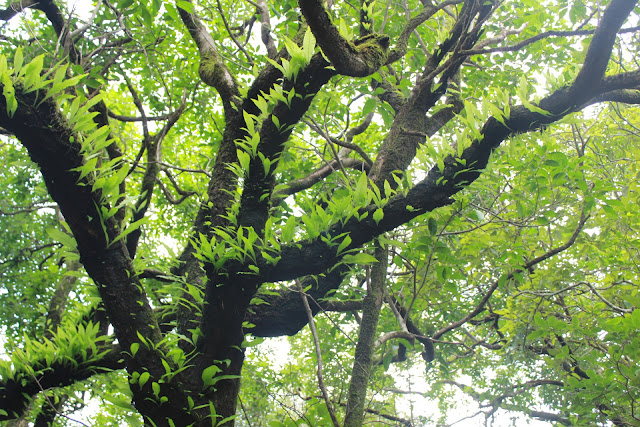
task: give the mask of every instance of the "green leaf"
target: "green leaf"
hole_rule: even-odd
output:
[[[111,243],[111,245],[112,245],[119,241],[123,239],[132,232],[138,229],[143,225],[148,222],[149,219],[148,216],[134,222],[130,225],[114,239]]]
[[[63,244],[67,249],[75,251],[76,249],[76,242],[74,238],[70,235],[56,228],[47,229],[47,234],[53,239]]]
[[[353,198],[354,204],[361,205],[365,204],[368,186],[368,179],[367,175],[364,171],[359,177],[354,191]]]
[[[41,80],[42,82],[41,74],[43,66],[44,54],[42,54],[33,59],[30,63],[26,66],[24,75],[23,88],[24,93],[28,93],[34,90],[36,90],[42,87]]]
[[[315,50],[316,40],[310,28],[308,26],[304,34],[303,46],[303,51],[306,63],[310,62]]]
[[[351,254],[345,255],[342,259],[344,263],[350,264],[354,264],[363,265],[372,264],[378,262],[376,258],[368,253],[361,252],[357,254]]]
[[[377,208],[372,217],[374,220],[377,225],[382,219],[384,215],[382,208]]]
[[[22,49],[23,48],[19,47],[15,50],[14,57],[14,68],[16,75],[22,69],[23,63],[24,58]]]
[[[156,382],[152,382],[152,390],[157,399],[157,397],[159,397],[161,389],[160,385]]]
[[[373,111],[376,108],[377,102],[375,98],[369,98],[365,103],[362,110],[362,114],[366,116],[368,114]]]
[[[219,372],[221,372],[221,368],[215,365],[211,365],[203,370],[201,376],[205,387],[207,387],[212,386],[214,383],[215,385],[214,378]]]
[[[342,241],[339,245],[336,251],[336,255],[339,255],[351,244],[352,240],[349,235],[346,235]]]
[[[131,357],[134,358],[135,358],[140,346],[140,343],[136,342],[135,342],[131,344],[130,349]]]
[[[149,372],[144,371],[140,376],[138,380],[139,386],[142,388],[148,381],[150,377],[150,376]]]
[[[281,234],[283,242],[289,242],[293,240],[295,236],[295,230],[298,219],[294,216],[290,216],[287,220],[282,230],[282,234]]]
[[[438,228],[436,219],[433,217],[429,217],[428,222],[428,226],[429,232],[431,236],[435,236],[437,234]]]

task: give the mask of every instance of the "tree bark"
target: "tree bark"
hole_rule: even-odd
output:
[[[361,427],[363,423],[367,390],[373,367],[373,354],[377,328],[386,284],[386,277],[388,258],[388,247],[376,245],[375,256],[378,262],[373,265],[371,271],[371,277],[367,292],[363,302],[362,321],[360,327],[358,340],[355,353],[350,382],[344,427]]]

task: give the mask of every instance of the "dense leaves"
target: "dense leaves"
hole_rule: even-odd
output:
[[[480,420],[518,423],[527,418],[563,425],[635,425],[640,423],[638,248],[640,81],[637,1],[584,2],[488,1],[467,0],[383,2],[281,1],[101,1],[79,4],[43,0],[6,2],[0,16],[4,23],[0,43],[0,150],[5,166],[0,172],[0,317],[4,359],[0,365],[0,419],[8,424],[73,425],[81,417],[94,425],[310,425],[448,425]]]

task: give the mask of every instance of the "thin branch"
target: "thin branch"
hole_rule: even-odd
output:
[[[505,278],[505,282],[511,280],[517,272],[529,270],[534,266],[571,247],[575,242],[585,223],[588,218],[583,211],[579,222],[574,232],[568,241],[561,246],[553,249],[537,257],[526,263],[520,268],[508,273]],[[502,278],[495,281],[489,288],[477,306],[468,314],[465,317],[442,328],[430,337],[433,339],[438,339],[449,331],[453,330],[466,323],[481,312],[482,312],[494,292],[502,282]]]
[[[387,64],[393,63],[401,58],[406,54],[409,38],[420,25],[425,22],[438,12],[450,5],[462,3],[464,0],[447,0],[435,6],[426,3],[423,9],[406,24],[396,42],[396,46],[390,53],[387,60]]]
[[[552,30],[541,33],[524,40],[514,45],[483,49],[473,49],[459,52],[459,55],[464,55],[469,56],[476,55],[480,55],[499,52],[512,52],[517,51],[528,45],[547,38],[556,37],[585,36],[593,35],[596,31],[595,28],[591,30],[557,31]],[[619,34],[635,32],[640,31],[640,26],[636,26],[619,30]]]
[[[83,26],[78,28],[70,33],[70,38],[75,39],[81,37],[85,31],[89,29],[94,22],[97,16],[99,10],[102,5],[102,0],[98,0],[93,10],[91,15],[88,20]]]
[[[250,65],[253,66],[254,62],[249,53],[246,49],[237,39],[234,35],[230,28],[228,23],[223,9],[220,0],[217,0],[217,9],[222,19],[224,25],[226,29],[234,44],[242,51]]]
[[[313,171],[306,176],[294,180],[287,183],[285,188],[280,188],[273,193],[272,198],[274,203],[281,199],[309,188],[335,172],[340,166],[338,159],[333,159],[323,166]],[[371,169],[368,164],[360,160],[351,158],[347,158],[340,161],[343,167],[350,168],[361,171],[363,170],[367,171]]]
[[[312,120],[303,120],[303,122],[320,135],[326,140],[332,143],[348,149],[354,151],[360,155],[370,168],[374,164],[370,157],[366,154],[362,148],[348,140],[344,141],[329,135],[316,123]]]
[[[307,314],[309,325],[313,338],[317,359],[317,371],[318,385],[322,393],[324,399],[334,427],[340,427],[333,405],[328,394],[328,392],[324,383],[323,374],[322,354],[320,348],[320,344],[312,312],[300,281],[296,280],[301,299]]]

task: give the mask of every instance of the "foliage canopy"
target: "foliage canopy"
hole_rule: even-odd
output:
[[[90,401],[99,407],[93,425],[341,425],[352,427],[374,422],[402,425],[448,424],[462,394],[477,404],[479,418],[509,413],[564,425],[639,425],[640,374],[639,215],[640,85],[638,1],[426,0],[338,2],[315,0],[94,1],[88,11],[54,0],[22,0],[5,3],[0,48],[0,117],[2,158],[0,208],[0,318],[6,356],[0,367],[0,420],[15,425],[30,420],[39,425],[73,425],[74,412]],[[267,337],[289,336],[290,353],[283,366],[262,343]],[[439,411],[421,412],[406,403],[429,400]]]

